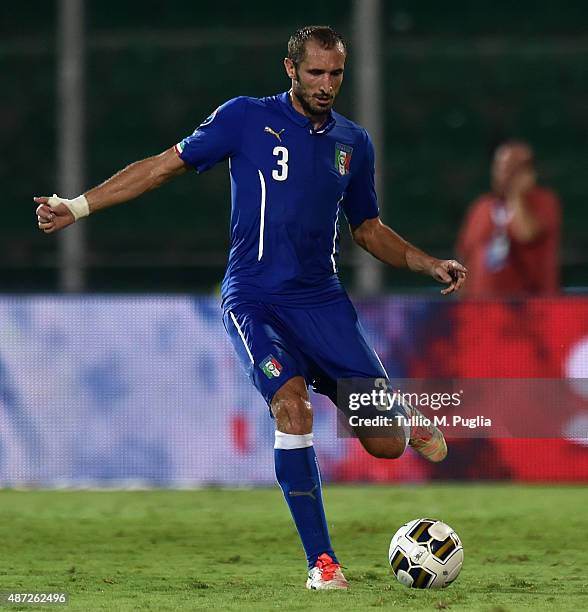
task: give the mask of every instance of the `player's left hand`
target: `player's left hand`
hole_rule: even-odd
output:
[[[460,289],[466,280],[467,270],[464,266],[455,260],[439,260],[432,266],[431,276],[439,282],[449,285],[440,292],[444,295],[447,295]]]

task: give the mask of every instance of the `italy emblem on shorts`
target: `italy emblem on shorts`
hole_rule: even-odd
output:
[[[279,377],[284,367],[279,363],[277,359],[271,355],[270,355],[261,362],[260,366],[265,375],[270,379],[277,377]]]
[[[349,146],[340,143],[336,143],[335,150],[335,167],[339,173],[339,174],[343,176],[349,174],[353,148]]]

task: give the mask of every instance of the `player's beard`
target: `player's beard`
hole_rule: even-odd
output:
[[[322,119],[326,117],[332,108],[334,102],[335,96],[331,96],[331,103],[328,107],[324,108],[313,106],[312,102],[313,98],[313,94],[308,94],[306,88],[301,83],[297,75],[296,85],[293,85],[292,90],[293,95],[295,96],[300,105],[307,115],[315,119]]]

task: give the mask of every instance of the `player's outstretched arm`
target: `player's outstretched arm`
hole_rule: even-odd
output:
[[[186,170],[184,162],[179,158],[174,149],[170,148],[161,154],[144,159],[131,164],[98,186],[71,200],[57,196],[49,197],[45,196],[32,198],[38,205],[36,212],[38,220],[38,226],[44,233],[52,233],[68,226],[77,220],[92,213],[136,198],[145,193],[158,187],[175,176],[183,174]]]
[[[467,272],[466,268],[455,260],[440,260],[425,253],[409,243],[381,221],[379,217],[365,220],[358,227],[352,228],[352,234],[355,242],[379,260],[389,265],[400,268],[407,268],[416,272],[421,272],[429,275],[439,282],[447,284],[447,286],[440,292],[445,295],[460,289],[465,281]]]

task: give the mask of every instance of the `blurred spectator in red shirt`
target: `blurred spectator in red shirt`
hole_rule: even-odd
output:
[[[481,196],[471,204],[459,235],[456,250],[468,269],[468,280],[464,287],[467,297],[483,297],[517,295],[554,295],[559,290],[560,202],[552,191],[537,185],[533,151],[527,143],[516,141],[508,141],[497,148],[492,165],[492,192]]]

